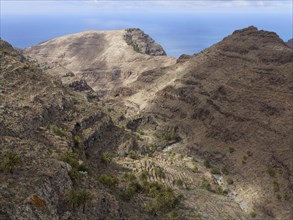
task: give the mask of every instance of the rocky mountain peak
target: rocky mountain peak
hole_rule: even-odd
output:
[[[158,44],[148,35],[144,33],[141,29],[137,28],[128,28],[130,29],[126,29],[126,33],[124,36],[124,40],[125,40],[127,44],[132,46],[134,50],[140,53],[147,54],[153,56],[162,56],[166,55],[166,53],[162,47]]]

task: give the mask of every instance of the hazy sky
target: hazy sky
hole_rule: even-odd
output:
[[[160,1],[151,1],[147,0],[133,1],[123,1],[119,0],[113,1],[86,0],[72,1],[68,0],[58,1],[31,1],[21,0],[15,1],[1,0],[1,37],[18,47],[26,47],[34,45],[40,42],[59,36],[91,29],[103,30],[122,29],[132,27],[137,27],[142,29],[162,45],[170,55],[178,56],[183,53],[192,54],[201,50],[220,40],[235,30],[252,25],[258,26],[258,28],[276,32],[285,40],[292,38],[292,12],[293,8],[291,0],[273,1],[244,0],[240,1],[229,0],[215,1],[183,1],[178,0]]]

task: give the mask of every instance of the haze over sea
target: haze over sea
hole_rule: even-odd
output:
[[[221,1],[58,1],[6,1],[1,0],[1,38],[8,41],[17,47],[23,48],[35,45],[43,41],[64,35],[87,30],[110,30],[134,27],[140,28],[161,44],[169,55],[178,57],[182,54],[194,54],[216,43],[237,29],[241,29],[252,25],[261,29],[276,32],[285,42],[292,37],[292,1],[235,1],[231,0]]]

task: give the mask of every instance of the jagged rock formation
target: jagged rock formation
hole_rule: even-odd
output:
[[[147,54],[153,56],[162,56],[166,55],[166,53],[162,47],[158,44],[148,35],[147,35],[141,30],[137,28],[128,28],[130,29],[126,29],[126,34],[124,35],[124,39],[128,45],[131,45],[134,49],[136,51],[140,53]]]
[[[156,44],[150,37],[138,29],[126,29],[128,30],[108,31],[87,31],[75,34],[64,36],[44,42],[23,51],[24,54],[38,61],[46,72],[52,75],[66,76],[70,73],[74,73],[74,77],[66,77],[62,78],[62,82],[66,84],[82,79],[86,80],[89,85],[95,90],[100,92],[100,94],[107,93],[120,86],[126,86],[137,79],[141,72],[156,68],[173,64],[177,61],[175,58],[164,56],[165,52],[160,45]],[[134,43],[138,49],[135,50]]]
[[[285,43],[290,47],[293,48],[293,38],[289,40]]]

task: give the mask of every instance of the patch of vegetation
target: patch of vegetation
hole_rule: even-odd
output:
[[[197,173],[199,173],[200,172],[198,167],[194,165],[193,169],[192,167],[192,172]]]
[[[276,174],[274,170],[271,166],[268,166],[267,171],[267,172],[271,177],[275,177]]]
[[[247,151],[247,155],[250,157],[254,154],[250,151]]]
[[[1,165],[4,169],[8,170],[10,174],[13,174],[14,170],[20,166],[21,165],[21,161],[20,157],[17,153],[10,151],[8,153],[7,151],[4,155],[3,161],[2,161]]]
[[[289,198],[288,194],[284,194],[284,200],[288,201],[289,199]]]
[[[102,174],[99,178],[100,179],[98,179],[100,183],[108,187],[113,190],[116,189],[117,186],[119,181],[118,182],[118,178],[115,176],[111,176],[106,174]]]
[[[136,180],[136,176],[134,174],[129,172],[130,173],[125,173],[123,176],[123,178],[127,181],[132,182]]]
[[[155,152],[157,150],[158,146],[159,145],[153,143],[149,145],[148,144],[148,148],[151,152]]]
[[[110,164],[112,160],[111,154],[108,152],[104,152],[102,155],[101,162],[105,164],[106,164],[107,167],[109,163]]]
[[[170,141],[179,141],[181,139],[178,133],[174,132],[166,132],[162,134],[162,137],[164,140],[169,142]]]
[[[177,181],[176,179],[176,184],[178,187],[182,187],[184,183],[183,180],[179,179]]]
[[[228,175],[229,173],[229,172],[226,166],[222,167],[221,171],[224,175]]]
[[[138,182],[134,182],[130,183],[124,192],[123,191],[122,198],[127,201],[128,201],[137,193],[138,193],[142,192],[143,188]]]
[[[68,164],[72,166],[70,167],[78,167],[79,163],[78,165],[78,158],[77,154],[76,154],[72,152],[66,151],[68,152],[64,152],[60,159],[64,162],[68,163]]]
[[[136,160],[138,157],[138,155],[136,151],[131,150],[128,154],[128,157],[134,160]]]
[[[282,198],[283,197],[279,194],[276,195],[278,196],[276,196],[278,200],[281,200]]]
[[[71,204],[74,210],[76,206],[77,207],[82,207],[83,213],[85,213],[86,207],[92,200],[93,199],[92,195],[88,192],[84,190],[78,191],[74,190],[76,189],[71,189],[66,195],[65,200],[70,206]]]
[[[227,178],[226,182],[227,180],[227,184],[232,185],[234,183],[233,179],[229,178]]]
[[[221,173],[220,169],[216,167],[212,167],[211,169],[211,173],[216,175],[220,175]]]
[[[221,186],[219,185],[218,185],[215,190],[217,192],[215,193],[222,194],[223,194],[223,190]]]
[[[258,215],[253,211],[251,211],[249,214],[250,217],[254,218]]]
[[[51,124],[49,127],[50,132],[51,132],[61,137],[65,136],[65,131],[61,128],[60,128],[55,124]]]
[[[247,160],[247,156],[243,156],[243,160],[246,161]]]
[[[201,178],[200,187],[206,190],[211,191],[211,185],[208,180],[204,177]]]
[[[71,169],[68,173],[68,174],[73,183],[76,183],[81,180],[83,176],[82,175],[76,168]]]
[[[155,174],[156,176],[160,178],[165,178],[165,174],[162,169],[163,168],[157,166],[154,168]]]
[[[140,180],[142,181],[146,181],[148,177],[148,172],[149,171],[145,170],[141,172],[143,173],[140,174]]]
[[[278,182],[274,181],[273,180],[273,184],[272,182],[274,192],[276,192],[280,191],[279,185]]]
[[[231,147],[229,147],[229,152],[231,153],[235,152],[235,148]]]
[[[81,137],[77,135],[76,135],[73,137],[74,147],[79,147],[81,142],[82,142]]]
[[[204,160],[204,166],[207,168],[211,168],[211,165],[209,160]]]
[[[174,193],[171,188],[166,188],[163,186],[157,183],[154,183],[150,184],[148,195],[154,198],[154,200],[148,203],[148,210],[154,215],[167,213],[174,209],[180,202],[180,197],[177,197]]]

